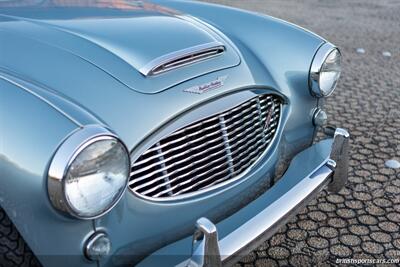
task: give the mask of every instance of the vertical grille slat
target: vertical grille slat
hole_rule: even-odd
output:
[[[172,195],[169,177],[167,169],[165,163],[164,163],[165,161],[162,151],[161,147],[160,149],[160,144],[159,141],[156,145],[157,149],[157,154],[159,157],[159,167],[161,167],[163,176],[164,178],[165,187],[169,190],[168,194],[171,195]]]
[[[276,133],[278,126],[282,104],[280,98],[274,95],[260,95],[230,109],[198,121],[179,129],[162,139],[147,150],[133,163],[129,185],[130,189],[137,194],[154,199],[166,199],[198,192],[204,189],[212,187],[224,182],[236,179],[256,162],[268,148]]]
[[[230,174],[233,175],[234,171],[232,155],[231,155],[232,153],[230,149],[230,147],[228,135],[226,129],[226,125],[225,121],[224,116],[220,115],[219,117],[222,135],[223,135],[225,151],[228,162]]]

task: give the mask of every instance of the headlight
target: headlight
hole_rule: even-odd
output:
[[[50,164],[48,182],[48,190],[50,199],[54,207],[75,217],[83,219],[89,219],[96,218],[103,215],[116,205],[126,189],[130,170],[130,163],[129,154],[125,146],[116,136],[106,129],[96,126],[89,126],[81,129],[74,133],[59,147]]]
[[[326,43],[320,47],[315,56],[311,66],[310,75],[310,86],[312,95],[319,97],[326,97],[332,94],[335,88],[341,73],[341,55],[338,49],[328,43]]]

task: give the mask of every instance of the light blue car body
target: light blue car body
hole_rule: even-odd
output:
[[[159,254],[176,255],[167,259],[174,265],[190,254],[190,237],[197,219],[205,216],[217,224],[241,209],[242,215],[221,224],[219,229],[221,237],[252,212],[257,212],[257,202],[253,202],[251,210],[246,207],[274,177],[278,163],[288,165],[294,156],[305,149],[299,160],[292,162],[289,172],[301,174],[319,165],[329,152],[329,141],[307,150],[313,142],[315,127],[312,122],[312,112],[319,104],[317,98],[311,96],[308,82],[310,66],[316,51],[325,41],[319,37],[298,27],[271,17],[216,5],[187,1],[155,1],[141,5],[131,0],[132,8],[90,6],[86,7],[34,6],[7,7],[0,4],[0,206],[5,210],[43,266],[110,266],[124,264],[156,265],[157,257],[145,257],[160,249]],[[47,192],[47,175],[50,162],[59,145],[78,128],[93,124],[103,125],[119,136],[131,152],[132,157],[137,157],[146,147],[178,125],[185,125],[220,107],[230,107],[230,102],[264,91],[280,95],[285,100],[277,136],[268,152],[254,170],[238,181],[223,187],[183,201],[156,202],[139,198],[127,190],[118,205],[103,217],[93,220],[78,220],[63,215],[52,207]],[[160,55],[214,39],[227,44],[227,54],[217,60],[210,60],[177,69],[153,78],[145,77],[138,69],[151,59]],[[112,250],[109,256],[97,263],[86,259],[83,253],[84,241],[97,230],[105,230],[112,241]],[[203,94],[190,94],[182,90],[211,81],[222,76],[227,77],[222,87]],[[264,196],[263,202],[277,198],[277,193]]]

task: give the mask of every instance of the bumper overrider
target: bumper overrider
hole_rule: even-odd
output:
[[[256,248],[269,238],[294,215],[306,206],[308,202],[315,198],[320,191],[325,188],[330,192],[338,192],[345,184],[347,179],[349,156],[349,133],[342,128],[325,131],[333,137],[315,144],[297,155],[292,161],[288,169],[281,179],[271,188],[255,200],[236,213],[215,225],[205,217],[197,219],[193,236],[176,242],[157,251],[141,262],[138,266],[157,266],[154,264],[163,264],[163,266],[200,267],[230,266]]]

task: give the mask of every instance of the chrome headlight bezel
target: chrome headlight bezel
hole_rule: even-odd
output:
[[[340,77],[340,71],[338,76],[336,80],[334,81],[332,86],[328,92],[321,89],[320,82],[321,71],[327,59],[331,53],[337,51],[339,58],[339,63],[341,58],[341,54],[339,49],[333,45],[329,43],[325,43],[320,47],[315,55],[311,65],[309,76],[309,84],[311,95],[318,98],[330,96],[334,91],[336,87],[338,81]]]
[[[113,202],[104,210],[100,213],[89,216],[82,216],[76,212],[67,199],[65,187],[66,175],[71,165],[81,152],[96,142],[104,140],[114,140],[121,144],[128,158],[128,170],[130,170],[130,154],[124,143],[113,133],[104,127],[94,125],[90,125],[79,129],[71,134],[58,148],[53,157],[49,167],[47,181],[47,188],[50,201],[54,208],[75,218],[86,220],[96,219],[103,216],[111,210],[120,201],[126,190],[129,180],[129,171],[122,191],[117,196]]]

